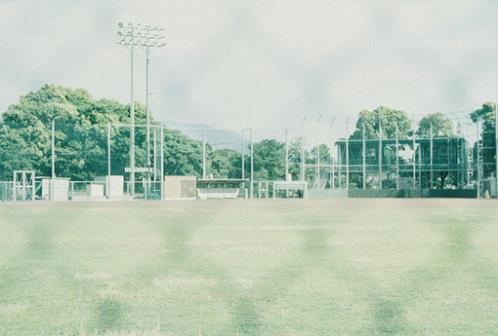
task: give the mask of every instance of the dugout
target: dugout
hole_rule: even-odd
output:
[[[197,182],[197,195],[199,199],[236,199],[240,197],[247,198],[247,190],[244,185],[248,182],[246,179],[198,179]]]

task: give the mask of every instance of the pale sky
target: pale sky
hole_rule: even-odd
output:
[[[209,1],[179,0],[146,1],[0,0],[0,112],[16,101],[21,94],[37,89],[45,83],[87,88],[95,98],[106,97],[129,103],[129,52],[115,42],[118,21],[166,26],[166,47],[154,51],[152,59],[151,107],[156,118],[232,129],[251,126],[263,128],[299,127],[306,116],[334,116],[356,118],[358,111],[384,105],[401,109],[417,116],[436,111],[446,112],[476,108],[485,101],[498,99],[498,1],[453,0],[449,1],[399,0],[346,1],[324,0]],[[144,101],[144,53],[140,49],[136,53],[136,99]]]

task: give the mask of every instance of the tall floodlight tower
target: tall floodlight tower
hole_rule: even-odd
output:
[[[145,97],[146,122],[147,124],[146,131],[147,153],[147,164],[150,168],[151,164],[150,152],[150,120],[149,97],[150,96],[149,89],[150,58],[150,49],[163,47],[166,45],[162,40],[166,37],[161,33],[164,31],[164,27],[156,26],[145,25],[142,30],[141,35],[143,39],[142,42],[143,42],[142,46],[145,47],[146,61],[146,80],[145,84],[146,88]]]
[[[150,118],[148,105],[149,89],[149,73],[150,53],[149,49],[153,47],[162,47],[166,44],[160,41],[165,37],[159,33],[165,29],[161,27],[129,23],[128,24],[118,23],[118,44],[129,47],[130,51],[130,171],[130,192],[133,197],[135,190],[135,117],[134,94],[134,48],[137,46],[145,47],[146,53],[146,104],[147,126],[147,163],[150,167]]]
[[[130,123],[130,193],[133,196],[135,192],[135,123],[134,98],[134,47],[141,44],[141,40],[138,32],[142,29],[140,25],[129,23],[126,25],[122,23],[118,23],[118,38],[119,36],[118,44],[129,47],[130,51]]]

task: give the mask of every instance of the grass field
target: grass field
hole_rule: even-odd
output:
[[[18,205],[0,205],[0,335],[383,335],[498,335],[498,202],[470,200],[352,200],[223,201],[187,202],[82,203]]]

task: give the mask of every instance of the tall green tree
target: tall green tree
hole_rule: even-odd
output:
[[[426,116],[421,119],[418,126],[417,135],[427,138],[430,137],[431,129],[432,124],[432,133],[433,137],[449,137],[453,136],[453,125],[450,119],[440,112],[435,112],[437,113],[432,113]]]
[[[107,125],[112,123],[111,138],[111,159],[112,173],[123,175],[125,167],[129,166],[130,134],[129,122],[130,107],[113,100],[104,99],[94,100],[85,89],[70,89],[54,85],[45,85],[38,90],[21,97],[17,103],[12,105],[0,116],[0,179],[12,179],[12,170],[33,169],[38,176],[51,176],[51,121],[55,122],[56,172],[58,176],[70,178],[74,180],[91,180],[94,176],[107,174]],[[199,141],[195,141],[176,131],[166,130],[165,138],[166,170],[167,174],[194,174],[199,176],[201,171],[201,146]],[[135,153],[137,167],[146,166],[146,152],[145,129],[137,126]],[[137,103],[135,109],[136,125],[145,124],[145,110],[142,104]]]
[[[483,177],[488,177],[492,175],[496,175],[496,151],[495,128],[495,114],[496,104],[492,102],[487,102],[482,105],[482,107],[474,111],[470,114],[471,118],[474,123],[481,123],[481,136],[483,148],[482,154],[483,160]],[[474,147],[474,156],[477,149]]]
[[[398,127],[399,137],[402,138],[409,136],[411,132],[411,122],[406,113],[400,110],[382,106],[381,106],[371,111],[365,110],[360,112],[356,124],[356,128],[353,132],[350,137],[351,140],[358,139],[362,139],[363,133],[363,125],[365,125],[365,137],[368,139],[378,139],[379,135],[384,139],[392,139],[396,137],[396,126]]]
[[[217,149],[215,150],[210,150],[208,155],[209,159],[209,173],[215,178],[241,178],[241,153],[231,149]]]
[[[285,178],[285,144],[274,139],[264,139],[254,144],[254,160],[255,180],[281,180]]]

